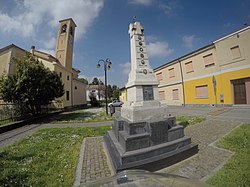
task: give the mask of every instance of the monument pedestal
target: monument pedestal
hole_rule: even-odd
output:
[[[184,157],[185,152],[189,151],[189,155],[194,154],[198,151],[198,146],[191,143],[191,138],[184,136],[184,129],[182,126],[176,125],[175,121],[175,117],[171,117],[164,119],[160,121],[142,122],[131,122],[126,119],[120,117],[115,119],[112,129],[104,138],[115,170],[118,171],[126,169],[134,168],[138,168],[145,169],[146,164],[157,162],[163,160],[170,163],[167,159],[171,159],[171,163],[179,162],[179,156],[177,159],[177,155]],[[176,157],[176,161],[173,160],[173,156]]]

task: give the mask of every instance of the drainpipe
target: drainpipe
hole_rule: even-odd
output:
[[[185,108],[185,92],[184,87],[183,74],[181,62],[182,61],[178,60],[180,66],[181,76],[181,80],[183,95],[183,105]]]

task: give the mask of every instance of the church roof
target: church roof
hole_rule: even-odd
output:
[[[1,52],[8,50],[12,48],[16,48],[25,52],[29,52],[25,50],[20,47],[19,47],[14,44],[11,44],[7,46],[0,49],[0,53]]]
[[[60,20],[59,23],[70,20],[71,21],[72,21],[76,28],[77,26],[73,19],[72,18],[68,18],[66,19]]]

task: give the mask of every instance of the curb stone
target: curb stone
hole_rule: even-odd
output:
[[[74,187],[79,186],[81,181],[82,168],[83,164],[83,159],[84,155],[85,147],[86,138],[84,138],[81,146],[79,157],[77,166],[76,171],[76,175],[75,180],[73,186]]]

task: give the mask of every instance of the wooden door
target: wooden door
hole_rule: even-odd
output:
[[[243,80],[239,80],[233,81],[234,98],[234,104],[246,104],[246,90],[244,78]]]

